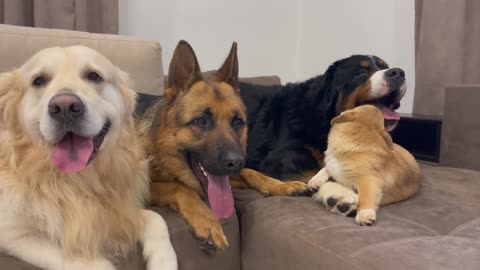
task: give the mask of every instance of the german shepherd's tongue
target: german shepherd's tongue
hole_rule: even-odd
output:
[[[230,217],[233,213],[234,203],[232,191],[230,185],[228,176],[216,176],[206,173],[208,181],[208,198],[210,206],[213,212],[217,218],[222,219]]]
[[[72,133],[67,133],[63,139],[58,143],[56,144],[52,155],[52,159],[54,163],[61,171],[66,172],[77,172],[83,170],[87,165],[90,157],[94,149],[93,137],[83,137],[76,135]]]

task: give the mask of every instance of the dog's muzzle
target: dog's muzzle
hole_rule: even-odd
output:
[[[69,125],[73,125],[83,117],[85,113],[85,105],[77,95],[64,93],[66,94],[59,94],[53,97],[50,101],[48,105],[48,112],[51,118],[63,124]]]
[[[398,68],[392,68],[385,71],[384,75],[384,79],[385,79],[391,91],[400,90],[401,86],[405,83],[405,73],[402,69]]]

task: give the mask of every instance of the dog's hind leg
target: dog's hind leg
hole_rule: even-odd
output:
[[[193,229],[196,235],[202,239],[209,241],[212,241],[216,248],[223,249],[228,247],[228,242],[220,222],[214,215],[213,213],[201,199],[197,193],[191,189],[179,183],[173,182],[153,182],[150,187],[151,195],[151,203],[158,205],[167,205],[181,214]]]
[[[351,213],[357,209],[358,201],[358,195],[352,190],[336,182],[327,182],[322,185],[317,193],[312,196],[312,199],[319,202],[323,204],[328,211],[341,215],[347,216]]]
[[[382,199],[382,188],[376,183],[381,183],[381,181],[373,181],[367,178],[368,179],[361,179],[357,181],[356,186],[358,191],[359,199],[357,213],[355,220],[357,224],[371,226],[375,224],[376,220],[376,211],[378,208]],[[373,176],[369,176],[370,178]]]
[[[240,178],[245,182],[248,187],[258,191],[264,195],[275,196],[293,196],[307,194],[309,191],[308,186],[304,182],[296,181],[291,181],[283,182],[279,180],[269,177],[251,169],[243,169],[240,173]]]
[[[143,256],[147,264],[147,270],[154,270],[158,269],[167,270],[178,270],[176,254],[171,243],[167,226],[163,218],[158,214],[152,211],[141,209],[141,215],[143,219],[143,225],[140,234],[140,240],[143,246]]]

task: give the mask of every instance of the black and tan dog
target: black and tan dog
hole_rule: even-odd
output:
[[[282,86],[259,86],[240,82],[241,95],[248,112],[248,143],[246,168],[252,169],[273,177],[284,180],[294,179],[307,180],[317,173],[323,165],[323,153],[327,147],[327,139],[331,120],[342,112],[363,104],[375,104],[383,113],[387,131],[392,130],[400,116],[394,110],[400,106],[400,101],[407,89],[404,71],[399,68],[389,68],[386,62],[376,56],[360,55],[356,55],[337,61],[330,66],[324,74],[299,83]]]
[[[197,59],[193,50],[187,42],[181,40],[176,48],[169,69],[169,75],[164,98],[152,101],[145,96],[141,96],[137,113],[141,119],[139,129],[142,135],[145,147],[151,156],[151,202],[158,205],[167,205],[180,212],[191,226],[198,237],[212,241],[215,247],[222,249],[229,245],[218,219],[229,217],[233,212],[233,198],[231,186],[255,189],[273,195],[291,195],[308,190],[307,186],[300,182],[284,183],[261,175],[251,170],[244,170],[247,142],[247,113],[239,94],[238,83],[238,64],[236,43],[233,44],[229,55],[224,63],[211,80],[203,80]],[[228,176],[241,175],[231,181]],[[201,199],[208,199],[210,208]]]

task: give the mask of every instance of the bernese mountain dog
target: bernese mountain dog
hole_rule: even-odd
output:
[[[248,114],[248,139],[246,167],[281,180],[302,179],[307,180],[323,166],[323,154],[327,146],[327,137],[331,126],[329,121],[342,112],[363,104],[373,104],[382,110],[387,130],[392,131],[400,117],[396,110],[400,105],[400,101],[406,91],[407,87],[404,70],[397,68],[389,68],[386,62],[377,56],[361,55],[354,55],[338,61],[329,66],[324,74],[299,83],[288,84],[284,86],[262,86],[245,83],[240,83],[241,96],[247,108]]]

